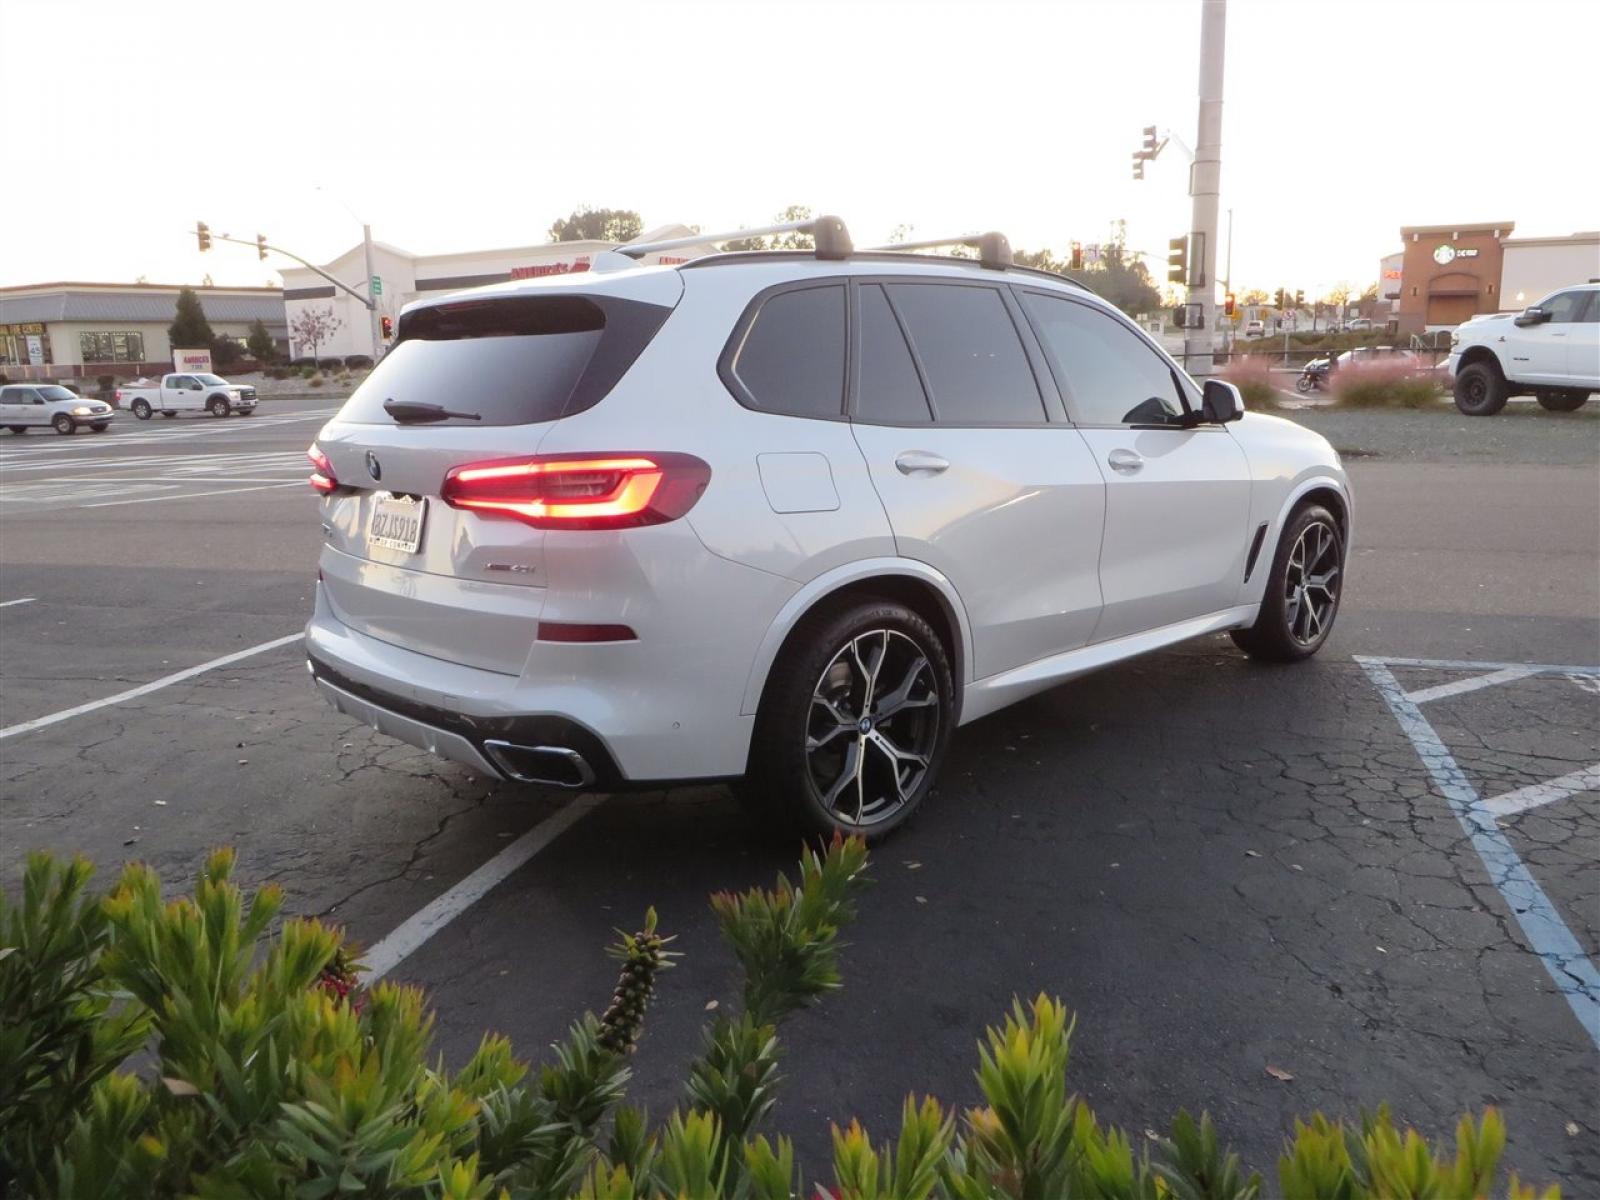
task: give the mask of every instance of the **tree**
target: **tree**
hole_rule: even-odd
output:
[[[196,292],[187,286],[180,289],[176,302],[175,317],[168,330],[170,343],[173,348],[191,348],[212,347],[216,339]]]
[[[274,357],[276,350],[275,339],[260,318],[250,323],[247,341],[247,347],[251,355],[259,362],[265,364]]]
[[[731,251],[814,249],[814,240],[810,234],[791,232],[787,233],[730,240],[724,244],[724,250]],[[792,205],[770,219],[772,224],[801,222],[811,220],[814,214],[808,206]]]
[[[218,335],[212,344],[211,348],[214,365],[220,369],[225,370],[238,361],[242,356],[243,351],[238,341],[225,335]]]
[[[321,344],[327,342],[342,325],[342,319],[337,316],[331,306],[303,308],[292,317],[289,323],[291,342],[298,347],[310,346],[310,357],[315,358]]]
[[[626,242],[638,237],[643,230],[642,217],[633,210],[583,207],[577,209],[566,218],[557,219],[549,229],[548,236],[552,242],[591,240]]]
[[[1265,305],[1269,303],[1271,298],[1264,289],[1254,288],[1243,293],[1238,302],[1245,305]]]
[[[1347,281],[1340,281],[1326,294],[1325,301],[1332,311],[1331,319],[1336,321],[1339,327],[1342,327],[1347,317],[1347,307],[1353,288]]]
[[[1068,270],[1068,263],[1056,258],[1048,251],[1014,251],[1016,264],[1064,275],[1084,284],[1104,299],[1130,315],[1153,312],[1161,306],[1161,296],[1143,260],[1129,255],[1120,236],[1103,247],[1099,264],[1077,271]]]

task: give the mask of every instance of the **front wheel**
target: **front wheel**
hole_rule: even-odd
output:
[[[955,722],[954,683],[948,655],[939,637],[920,615],[893,601],[868,598],[840,610],[807,618],[796,630],[772,670],[757,719],[745,794],[807,835],[857,834],[876,840],[907,822],[931,790]]]
[[[208,412],[215,417],[224,418],[229,415],[230,407],[228,400],[222,396],[211,397],[206,406]]]
[[[1583,391],[1547,390],[1536,393],[1536,400],[1540,407],[1547,411],[1558,412],[1568,412],[1575,411],[1583,406],[1587,400],[1589,394]]]
[[[52,418],[51,425],[59,435],[71,435],[77,427],[71,417],[64,413],[58,413]]]
[[[1464,367],[1457,373],[1454,388],[1454,397],[1457,408],[1465,415],[1480,416],[1495,415],[1502,410],[1510,394],[1506,382],[1497,367],[1491,363],[1479,361]]]
[[[140,398],[134,401],[131,406],[131,411],[136,418],[142,421],[150,419],[153,413],[152,407],[147,400]]]
[[[1311,503],[1298,509],[1290,518],[1279,541],[1256,622],[1249,628],[1230,632],[1234,642],[1252,658],[1276,662],[1291,662],[1308,658],[1319,650],[1331,631],[1342,594],[1344,547],[1337,520],[1327,508]]]
[[[1316,386],[1314,381],[1310,376],[1303,375],[1296,381],[1296,390],[1302,393],[1306,393],[1312,390]]]

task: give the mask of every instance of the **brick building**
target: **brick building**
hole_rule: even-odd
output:
[[[1513,221],[1483,223],[1401,227],[1403,261],[1397,315],[1399,333],[1410,333],[1455,327],[1477,313],[1493,313],[1504,307],[1499,293],[1504,254],[1504,241],[1514,229]]]

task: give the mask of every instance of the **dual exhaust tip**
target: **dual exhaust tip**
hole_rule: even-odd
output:
[[[526,746],[491,738],[483,743],[484,753],[498,770],[512,781],[571,789],[582,789],[593,785],[596,779],[595,771],[579,752],[570,748],[554,746]]]

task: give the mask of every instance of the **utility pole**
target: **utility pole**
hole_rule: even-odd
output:
[[[1226,0],[1202,0],[1199,84],[1199,114],[1196,153],[1191,172],[1192,221],[1188,302],[1199,305],[1199,327],[1188,329],[1185,339],[1185,367],[1193,374],[1206,377],[1214,370],[1215,276],[1219,206],[1226,8]]]
[[[374,271],[373,248],[370,225],[363,222],[364,253],[367,282],[366,290],[369,315],[369,330],[372,348],[371,355],[375,362],[383,353],[380,332],[380,320],[378,309],[376,277]]]

